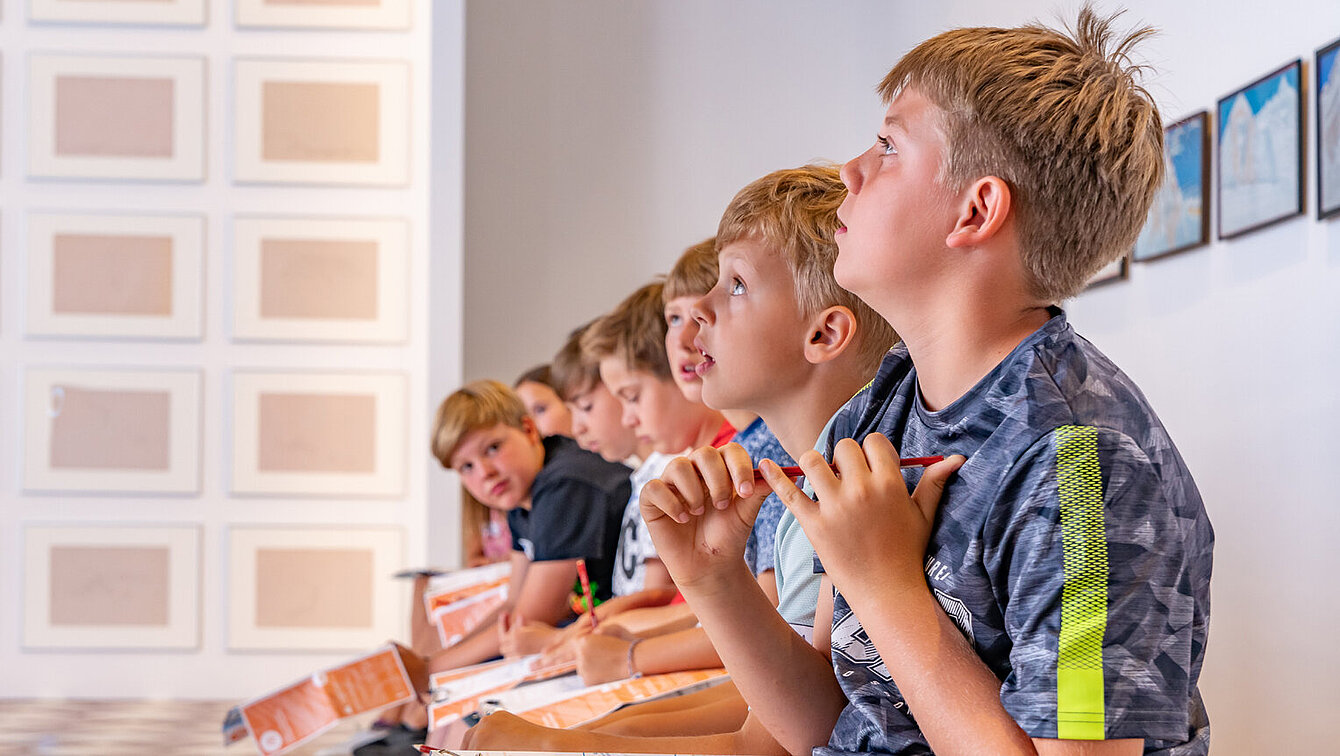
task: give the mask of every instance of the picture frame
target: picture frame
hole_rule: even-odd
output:
[[[200,490],[201,402],[201,373],[196,371],[30,368],[25,372],[23,486],[27,492],[81,492],[90,493],[193,494]]]
[[[359,651],[398,636],[404,609],[399,583],[391,575],[403,566],[403,532],[397,527],[344,528],[253,526],[234,525],[228,529],[228,649],[233,650]]]
[[[1207,245],[1210,238],[1209,205],[1206,200],[1210,182],[1210,132],[1208,111],[1203,110],[1167,126],[1164,130],[1164,181],[1155,196],[1144,226],[1131,255],[1132,262],[1145,262]]]
[[[1127,253],[1098,271],[1089,281],[1084,291],[1091,290],[1095,288],[1126,280],[1129,278],[1130,266],[1130,254]]]
[[[83,0],[29,0],[29,19],[34,22],[160,26],[203,26],[206,21],[206,0],[159,0],[153,3],[146,3],[141,0],[103,0],[93,3]]]
[[[391,218],[361,219],[238,216],[233,222],[234,265],[233,334],[237,340],[400,343],[408,337],[408,304],[404,295],[409,273],[409,230],[407,220]]]
[[[1315,96],[1317,173],[1317,220],[1340,216],[1340,38],[1318,49],[1315,54],[1316,86]]]
[[[233,394],[232,494],[255,495],[395,498],[403,495],[407,472],[407,412],[405,378],[401,373],[316,373],[236,371],[232,374]]]
[[[33,53],[29,57],[29,88],[28,173],[32,178],[99,179],[176,182],[201,182],[205,178],[204,104],[205,61],[203,57],[143,57]]]
[[[118,522],[96,525],[27,524],[23,529],[24,555],[23,646],[28,649],[197,649],[200,642],[201,528],[193,525],[129,526]]]
[[[204,217],[200,215],[141,215],[34,212],[28,214],[26,334],[39,336],[110,337],[150,339],[200,339],[202,335],[202,305]]]
[[[1302,60],[1296,59],[1218,100],[1217,113],[1218,236],[1222,239],[1232,238],[1258,230],[1303,213],[1304,209]]]
[[[409,176],[409,65],[401,61],[342,62],[338,61],[242,59],[235,62],[235,149],[234,180],[242,183],[389,186],[406,186]]]
[[[235,20],[238,27],[247,28],[332,29],[367,30],[402,30],[410,28],[411,0],[374,0],[360,4],[317,4],[292,0],[236,0]]]

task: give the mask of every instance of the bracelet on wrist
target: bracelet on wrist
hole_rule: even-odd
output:
[[[634,651],[638,644],[642,643],[643,638],[636,638],[631,641],[627,651],[627,667],[628,677],[632,679],[640,678],[642,674],[636,670],[634,663]]]

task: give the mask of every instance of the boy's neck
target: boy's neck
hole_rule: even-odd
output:
[[[958,309],[925,318],[900,331],[917,372],[917,382],[921,397],[927,409],[937,412],[965,395],[1021,343],[1045,324],[1052,316],[1046,305],[1031,306],[1005,311],[988,312],[969,306],[960,300]]]
[[[701,416],[695,438],[689,449],[695,449],[710,445],[716,438],[725,420],[724,416],[719,412],[699,403],[692,405],[701,409]]]
[[[831,417],[874,376],[844,365],[826,363],[812,371],[806,381],[792,390],[780,392],[771,397],[770,406],[761,408],[759,414],[785,450],[795,460],[805,452],[814,449],[821,433]]]

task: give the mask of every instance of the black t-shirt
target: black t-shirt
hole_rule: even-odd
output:
[[[531,509],[517,508],[507,512],[514,550],[521,551],[533,562],[585,559],[593,593],[598,600],[609,599],[622,514],[631,493],[630,469],[623,464],[608,462],[598,455],[581,449],[574,440],[563,436],[551,436],[544,438],[545,460],[531,487]]]

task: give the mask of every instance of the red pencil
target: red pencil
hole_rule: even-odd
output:
[[[589,578],[584,559],[577,559],[577,565],[578,575],[582,589],[588,615],[590,619],[592,630],[595,630],[597,626],[597,621],[594,614],[592,593],[590,587]]]
[[[937,455],[925,457],[900,458],[900,467],[926,467],[942,461],[945,457]],[[799,466],[785,466],[780,468],[781,472],[789,478],[797,478],[805,475]],[[755,482],[762,482],[764,478],[761,470],[755,468],[753,474]],[[829,463],[830,468],[834,473],[838,472],[837,465]]]

